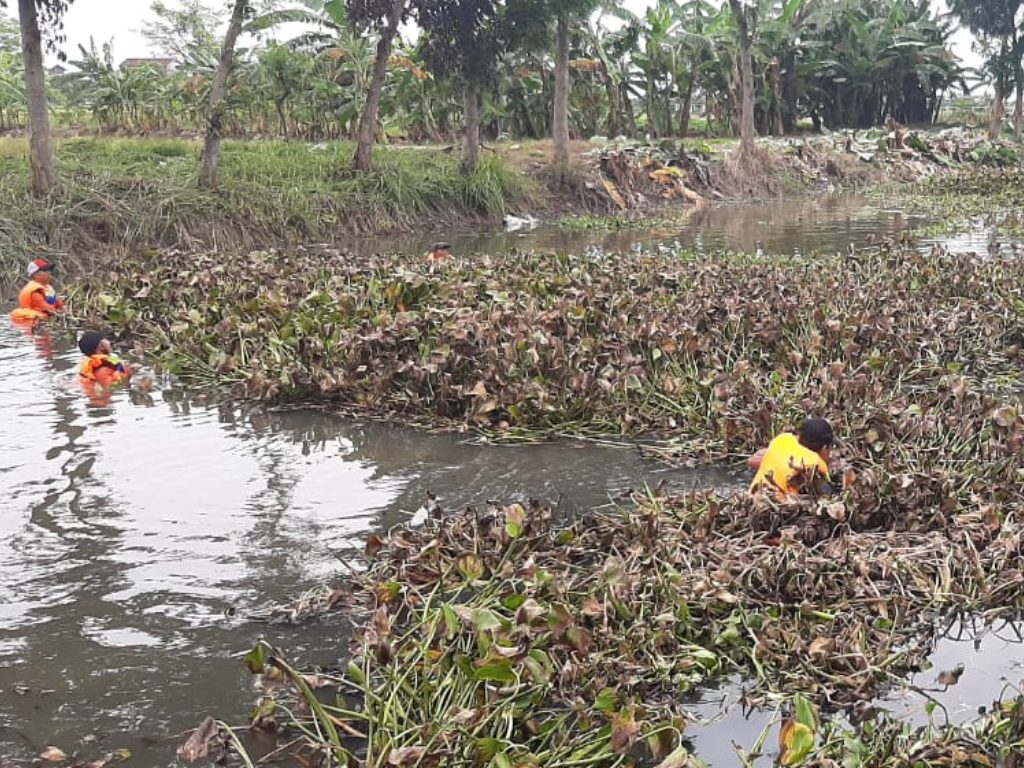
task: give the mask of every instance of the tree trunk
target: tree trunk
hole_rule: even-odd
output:
[[[275,108],[277,113],[279,124],[279,130],[282,138],[287,138],[288,134],[288,130],[287,119],[284,107],[284,100],[275,100]]]
[[[769,71],[772,93],[772,104],[770,120],[770,129],[773,136],[782,136],[784,132],[782,104],[783,98],[781,64],[777,58],[773,58],[770,64]]]
[[[394,0],[385,27],[381,32],[377,45],[375,60],[366,101],[359,125],[356,150],[353,160],[353,168],[361,173],[371,170],[371,159],[375,130],[392,47],[405,8],[406,0]]]
[[[564,13],[558,16],[555,70],[554,104],[552,126],[554,150],[553,163],[564,171],[568,168],[570,152],[569,143],[570,139],[569,134],[569,49],[570,35],[568,17]]]
[[[731,8],[737,24],[737,34],[740,50],[740,72],[741,76],[740,89],[741,101],[740,124],[740,147],[741,157],[750,157],[755,148],[754,99],[754,82],[752,56],[752,41],[748,14],[741,0],[729,0]]]
[[[41,34],[39,28],[35,0],[19,0],[19,11],[24,71],[29,118],[28,123],[33,192],[40,195],[50,192],[57,184],[56,160],[52,141],[42,53]]]
[[[994,140],[998,138],[1001,131],[1004,115],[1004,82],[1002,77],[996,77],[994,92],[988,135],[989,140]]]
[[[655,102],[655,85],[653,71],[647,73],[646,81],[645,100],[647,119],[647,134],[652,138],[658,138],[658,127]]]
[[[222,49],[219,64],[210,91],[208,108],[209,112],[200,173],[200,187],[211,188],[216,187],[218,176],[219,154],[224,115],[224,105],[229,77],[233,68],[235,48],[248,7],[249,0],[235,0],[233,11]]]
[[[622,104],[625,115],[625,120],[628,137],[634,138],[638,135],[638,130],[636,118],[629,92],[625,82],[620,82],[619,89],[620,104]]]
[[[1022,129],[1024,129],[1024,78],[1022,78],[1022,74],[1018,71],[1016,81],[1016,94],[1014,116],[1013,123],[1015,140],[1019,142],[1022,136]]]
[[[604,84],[608,100],[608,122],[606,131],[608,138],[613,139],[622,134],[623,117],[619,89],[607,68],[602,62],[602,72]]]
[[[464,175],[471,175],[476,168],[479,159],[480,147],[480,118],[479,109],[480,97],[478,87],[475,83],[466,83],[464,95],[464,126],[465,130],[462,149],[461,170]]]
[[[795,58],[791,56],[787,61],[783,83],[783,134],[791,134],[795,132],[797,123],[798,77]]]
[[[680,137],[685,139],[688,135],[690,121],[692,108],[692,99],[695,86],[695,70],[693,70],[687,80],[687,84],[680,113]]]

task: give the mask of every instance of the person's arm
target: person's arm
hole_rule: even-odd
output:
[[[750,456],[747,463],[749,468],[755,472],[759,470],[765,456],[767,452],[767,448],[762,448],[754,454]]]

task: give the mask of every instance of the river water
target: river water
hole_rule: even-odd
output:
[[[269,600],[286,600],[337,575],[345,558],[366,536],[412,518],[432,492],[448,507],[539,498],[569,511],[607,503],[630,490],[667,480],[675,487],[742,488],[743,473],[733,470],[668,470],[641,458],[636,450],[589,444],[488,447],[382,424],[353,422],[312,410],[272,412],[236,404],[213,404],[168,384],[148,392],[120,393],[105,403],[89,400],[77,385],[73,332],[58,330],[31,335],[2,319],[0,326],[0,490],[4,499],[0,531],[0,766],[28,764],[49,745],[90,759],[124,748],[133,753],[126,766],[175,766],[174,750],[207,713],[244,723],[255,695],[239,658],[262,635],[304,663],[335,664],[345,653],[349,626],[343,614],[300,627],[267,626],[238,619],[241,612]],[[565,235],[546,228],[530,234],[445,235],[461,253],[510,248],[621,248],[673,241],[699,250],[838,251],[873,237],[898,235],[915,221],[845,197],[774,205],[711,209],[670,230]],[[1024,658],[1020,642],[995,639],[984,626],[938,649],[967,659],[968,669],[951,705],[959,714],[991,701]],[[747,720],[739,708],[740,686],[728,684],[700,692],[692,711],[707,722],[691,731],[698,753],[717,767],[736,764],[731,741],[749,748],[768,721],[764,713]],[[435,236],[429,233],[387,245],[417,253]],[[922,702],[893,696],[890,706],[914,719]],[[989,673],[971,673],[981,657],[989,660]],[[964,247],[976,247],[986,236],[973,234]]]

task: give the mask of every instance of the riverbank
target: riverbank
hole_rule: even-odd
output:
[[[346,143],[224,142],[221,163],[221,186],[215,190],[200,190],[197,183],[199,142],[181,140],[105,139],[68,139],[58,145],[62,185],[52,196],[39,201],[28,193],[29,171],[24,141],[0,139],[0,248],[6,268],[20,267],[28,254],[52,256],[79,263],[123,253],[156,248],[209,249],[228,252],[267,246],[286,248],[309,242],[341,243],[354,234],[403,229],[428,221],[492,221],[507,212],[529,210],[544,199],[540,185],[496,157],[487,157],[471,177],[460,174],[457,157],[439,148],[402,149],[378,148],[373,172],[361,176],[350,172],[351,146]]]
[[[574,142],[571,173],[555,178],[547,165],[551,150],[548,142],[500,143],[488,149],[478,170],[468,178],[459,172],[457,154],[448,147],[408,146],[378,147],[374,172],[359,176],[348,170],[352,147],[346,142],[311,144],[278,141],[224,142],[220,189],[203,191],[197,185],[199,142],[186,139],[67,138],[58,143],[62,187],[42,201],[28,194],[29,176],[26,141],[17,137],[0,140],[0,267],[13,271],[32,254],[59,258],[66,264],[104,263],[111,255],[163,248],[225,252],[262,248],[289,249],[316,241],[343,248],[352,236],[428,228],[442,233],[447,229],[498,222],[506,214],[531,214],[553,219],[576,216],[610,216],[612,224],[653,217],[670,218],[694,207],[722,200],[760,200],[815,191],[869,187],[885,179],[912,182],[954,169],[1015,161],[1015,151],[1001,144],[990,145],[971,133],[952,139],[920,139],[917,148],[887,150],[883,133],[762,141],[754,163],[739,167],[730,161],[735,142],[672,141],[650,145],[622,142]]]

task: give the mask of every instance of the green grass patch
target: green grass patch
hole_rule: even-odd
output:
[[[0,250],[5,262],[19,263],[30,253],[96,251],[111,247],[211,247],[279,245],[310,239],[329,241],[354,233],[405,228],[425,219],[493,218],[533,205],[541,195],[537,184],[496,157],[485,157],[472,175],[462,175],[456,155],[437,149],[379,147],[375,151],[375,167],[369,174],[355,174],[349,166],[354,146],[346,142],[315,145],[293,142],[225,142],[222,150],[219,188],[212,191],[198,189],[200,143],[196,140],[77,138],[58,143],[61,188],[43,201],[29,195],[30,169],[24,140],[0,139]]]

